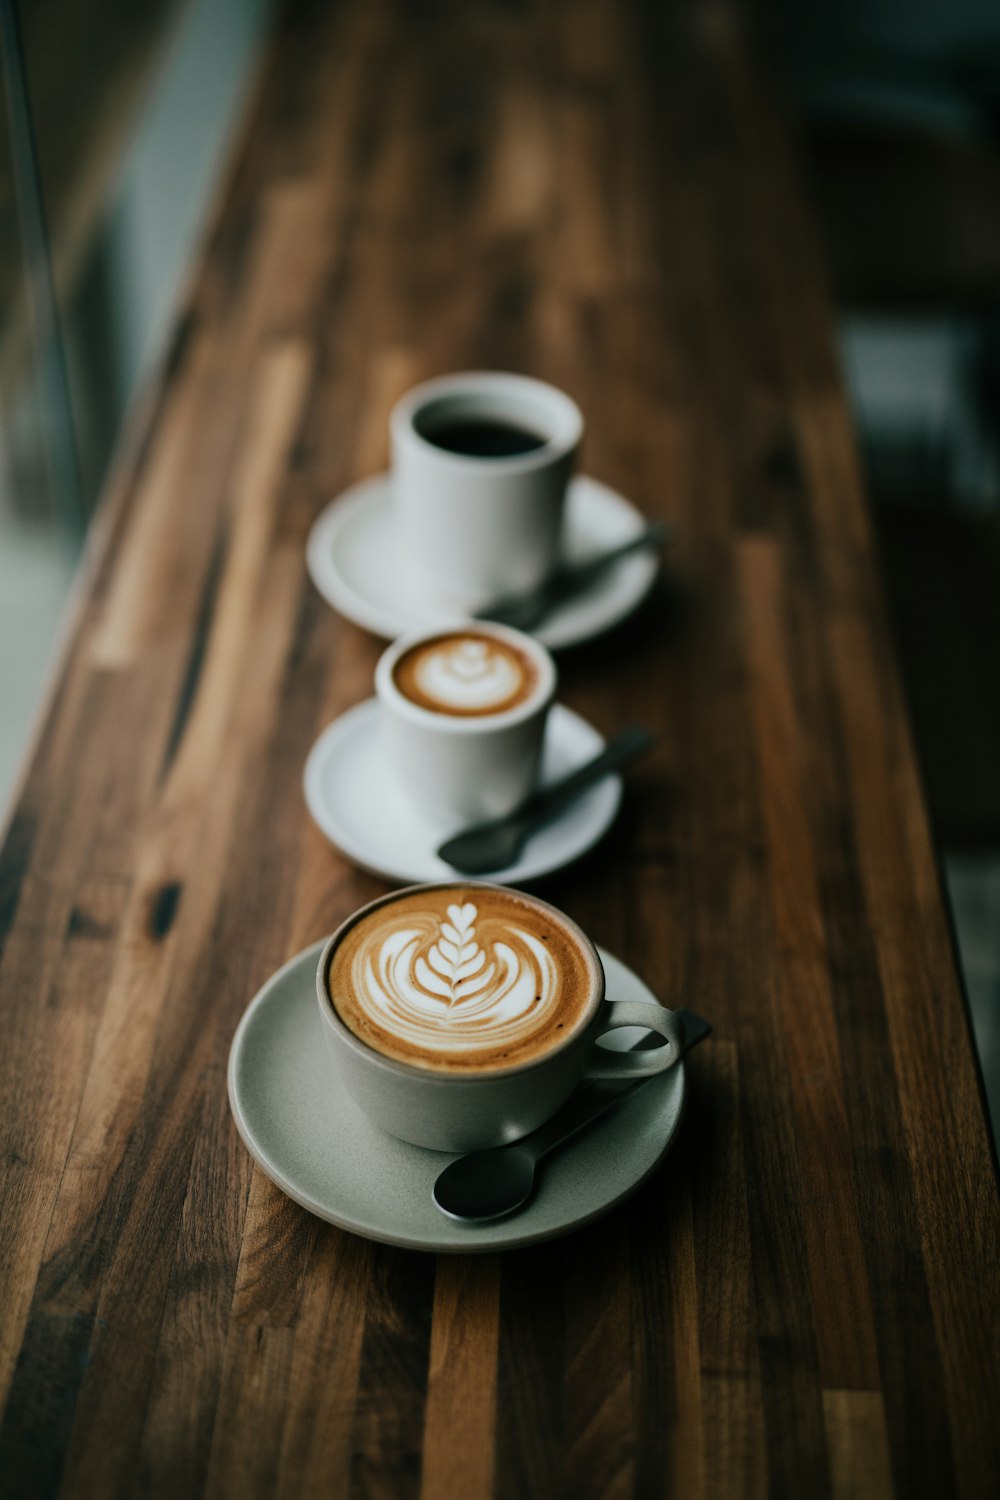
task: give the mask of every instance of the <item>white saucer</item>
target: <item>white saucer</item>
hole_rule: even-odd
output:
[[[315,991],[315,972],[322,941],[295,957],[267,982],[242,1017],[231,1047],[228,1076],[230,1106],[240,1135],[260,1168],[285,1193],[317,1216],[368,1238],[420,1250],[474,1253],[517,1247],[556,1237],[601,1216],[634,1192],[659,1163],[680,1123],[685,1094],[684,1062],[650,1081],[546,1162],[534,1197],[522,1212],[495,1224],[471,1226],[445,1218],[432,1203],[433,1182],[451,1157],[399,1141],[376,1128],[339,1087],[321,1034]],[[610,998],[656,1003],[649,989],[619,961],[600,950]],[[622,1028],[608,1040],[627,1048],[641,1032]]]
[[[354,485],[324,509],[312,527],[307,546],[307,563],[313,582],[328,603],[353,622],[388,640],[413,630],[434,627],[455,618],[455,609],[446,607],[416,578],[400,553],[391,518],[391,476],[385,472]],[[648,593],[659,567],[655,550],[646,550],[617,562],[571,600],[559,605],[534,633],[549,648],[569,647],[601,634],[629,615]],[[571,481],[567,502],[565,556],[569,561],[585,557],[636,535],[648,521],[626,498],[592,478],[581,476]]]
[[[462,826],[433,822],[420,815],[398,786],[386,758],[379,729],[380,705],[373,697],[340,716],[320,736],[307,757],[303,786],[310,815],[329,840],[359,866],[387,880],[414,883],[450,878],[456,872],[434,853],[443,841]],[[622,795],[621,776],[611,775],[594,785],[528,839],[517,862],[488,876],[497,883],[520,884],[560,869],[590,849],[613,823]],[[555,705],[549,714],[540,776],[544,785],[599,754],[605,740],[586,721],[562,705]]]

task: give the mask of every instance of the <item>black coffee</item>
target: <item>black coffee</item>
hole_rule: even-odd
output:
[[[450,421],[428,426],[421,432],[428,442],[448,451],[469,456],[488,458],[512,457],[533,452],[546,445],[547,439],[537,433],[509,422],[471,418],[457,418]]]

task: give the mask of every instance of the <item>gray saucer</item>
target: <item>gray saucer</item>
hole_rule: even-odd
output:
[[[290,961],[270,979],[251,1002],[238,1027],[230,1053],[228,1079],[230,1106],[241,1137],[262,1171],[293,1199],[326,1221],[372,1239],[419,1250],[474,1253],[523,1246],[561,1235],[602,1215],[635,1191],[660,1161],[679,1126],[685,1095],[684,1062],[647,1084],[546,1162],[535,1197],[523,1212],[497,1223],[471,1227],[446,1219],[431,1202],[433,1181],[452,1157],[403,1143],[377,1129],[339,1088],[321,1033],[314,988],[316,964],[323,945],[319,942]],[[655,1002],[650,990],[619,961],[600,949],[610,999]],[[622,1028],[608,1042],[629,1047],[639,1032]]]

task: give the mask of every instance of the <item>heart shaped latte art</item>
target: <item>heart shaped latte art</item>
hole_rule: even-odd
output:
[[[505,919],[485,917],[481,923],[475,903],[449,904],[445,917],[409,910],[373,929],[360,944],[352,964],[356,999],[372,1020],[419,1049],[452,1054],[480,1050],[484,1044],[510,1047],[542,1025],[559,998],[558,970],[543,940]]]
[[[523,684],[524,675],[516,654],[482,638],[460,638],[443,643],[439,648],[430,650],[420,659],[415,675],[417,686],[426,697],[445,706],[460,709],[484,708],[502,703],[515,696]]]

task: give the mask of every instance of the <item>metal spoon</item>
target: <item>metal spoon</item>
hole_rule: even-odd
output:
[[[456,1159],[441,1172],[434,1183],[433,1198],[438,1209],[449,1217],[472,1223],[487,1223],[513,1213],[525,1205],[532,1194],[540,1161],[631,1092],[652,1080],[647,1078],[629,1082],[584,1084],[555,1115],[540,1128],[508,1146],[475,1152]],[[712,1032],[709,1022],[684,1008],[674,1012],[684,1022],[685,1054]],[[655,1044],[649,1032],[635,1045],[638,1050]]]
[[[544,618],[556,604],[572,597],[615,562],[639,550],[659,545],[669,538],[670,529],[665,522],[656,522],[626,541],[592,557],[560,567],[535,588],[520,594],[501,598],[478,610],[475,617],[529,631]]]
[[[593,783],[649,749],[654,742],[654,736],[645,728],[633,727],[618,733],[596,757],[562,778],[536,791],[513,813],[470,828],[450,838],[437,849],[438,856],[464,874],[483,874],[505,868],[515,860],[528,836]]]

